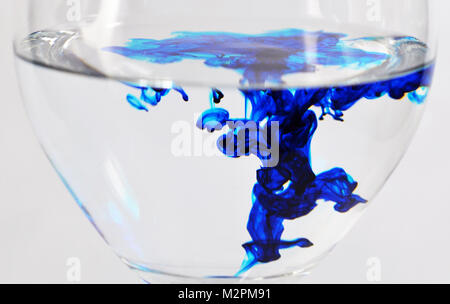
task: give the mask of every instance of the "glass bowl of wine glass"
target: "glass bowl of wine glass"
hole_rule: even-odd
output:
[[[271,282],[292,281],[304,274],[331,251],[365,211],[404,155],[420,121],[431,84],[436,54],[436,38],[432,14],[432,1],[420,0],[281,0],[277,1],[127,0],[18,0],[16,4],[15,54],[24,103],[38,138],[53,167],[91,223],[117,255],[145,281],[153,283],[239,283],[264,280]]]

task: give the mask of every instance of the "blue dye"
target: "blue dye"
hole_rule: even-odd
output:
[[[266,160],[255,147],[256,142],[264,140],[268,146],[276,141],[279,146],[279,163],[273,167],[262,166],[256,173],[256,182],[253,188],[253,206],[250,213],[247,228],[252,240],[244,245],[246,257],[237,275],[241,275],[259,263],[269,263],[281,258],[280,250],[297,247],[306,248],[314,245],[309,239],[283,240],[284,221],[297,219],[306,216],[316,208],[319,201],[333,202],[336,212],[345,213],[357,205],[366,203],[365,199],[355,193],[358,183],[341,167],[317,174],[311,168],[311,142],[321,120],[328,116],[337,121],[343,121],[344,113],[361,100],[374,100],[386,95],[393,99],[399,100],[407,96],[410,101],[417,104],[423,103],[431,83],[433,65],[405,75],[378,82],[349,86],[339,86],[319,88],[277,89],[253,89],[241,90],[245,103],[246,114],[245,119],[231,118],[227,109],[216,107],[224,97],[223,93],[214,87],[211,93],[211,107],[202,114],[197,123],[197,127],[212,132],[220,131],[229,122],[254,123],[256,128],[247,130],[243,138],[236,136],[240,130],[238,125],[219,137],[217,144],[219,150],[226,156],[235,157],[256,155],[264,164]],[[163,40],[141,39],[131,39],[125,47],[110,47],[106,50],[131,58],[162,64],[178,62],[187,59],[202,60],[208,66],[232,69],[242,74],[244,83],[263,83],[267,81],[280,81],[282,76],[291,73],[315,71],[316,65],[363,68],[386,59],[388,55],[351,48],[342,43],[343,34],[322,32],[309,32],[291,29],[256,35],[225,33],[194,33],[184,32],[176,33],[175,37]],[[157,105],[172,89],[150,88],[128,84],[142,91],[140,99],[129,94],[127,100],[135,109],[149,111],[144,104]],[[279,138],[260,138],[260,129],[270,128],[274,123],[279,123]],[[305,42],[314,39],[316,50],[314,65],[307,61]],[[189,98],[181,88],[176,87],[172,90],[180,93],[186,102]],[[235,144],[230,151],[226,143],[233,138]],[[321,114],[318,118],[312,108],[321,108]]]
[[[283,75],[302,72],[314,72],[317,66],[357,67],[365,67],[379,63],[387,59],[389,55],[381,53],[368,52],[363,50],[346,46],[342,40],[348,35],[321,31],[315,32],[310,32],[299,29],[290,29],[269,32],[257,35],[217,32],[180,32],[174,33],[174,37],[162,40],[146,39],[131,39],[125,47],[119,46],[108,47],[103,50],[119,54],[134,59],[160,64],[176,63],[187,59],[196,60],[201,60],[209,67],[233,69],[243,75],[243,83],[263,83],[267,81],[279,83]],[[314,44],[314,63],[309,59],[311,50],[307,48],[312,40]]]
[[[130,105],[139,110],[143,110],[148,112],[148,108],[146,106],[145,107],[141,101],[142,100],[147,102],[148,98],[147,100],[146,94],[145,96],[143,92],[141,99],[140,101],[136,96],[129,94],[127,96],[127,101],[128,101]]]
[[[230,120],[230,116],[228,111],[224,109],[220,108],[211,108],[203,113],[199,119],[197,123],[197,127],[200,129],[206,129],[210,132],[213,132],[217,130],[222,130],[223,126]]]
[[[216,89],[212,89],[212,93],[211,97],[212,101],[216,104],[219,104],[224,97],[224,95],[220,90]]]

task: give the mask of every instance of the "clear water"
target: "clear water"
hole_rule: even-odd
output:
[[[152,39],[131,36],[107,45],[89,43],[80,31],[42,31],[31,34],[16,50],[19,57],[26,60],[20,63],[27,102],[39,135],[52,161],[89,217],[120,256],[144,269],[175,273],[187,265],[182,274],[194,276],[244,276],[253,270],[256,275],[276,275],[298,270],[331,248],[347,230],[383,183],[403,153],[415,129],[430,85],[433,67],[425,44],[411,37],[373,37],[290,29],[254,34],[243,34],[210,32],[180,32],[164,38]]]

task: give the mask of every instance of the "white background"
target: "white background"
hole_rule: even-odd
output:
[[[450,176],[450,135],[450,101],[446,94],[450,87],[448,82],[450,69],[450,42],[444,32],[450,27],[450,19],[443,15],[450,10],[450,1],[440,1],[442,15],[440,50],[437,72],[428,108],[424,120],[408,153],[386,186],[361,220],[328,258],[313,270],[312,274],[302,281],[306,283],[367,283],[368,261],[374,256],[381,264],[381,282],[386,283],[450,283]],[[67,283],[67,260],[73,256],[81,260],[81,283],[139,283],[138,278],[119,261],[96,233],[59,180],[42,152],[29,124],[22,105],[15,74],[11,46],[12,10],[10,1],[2,0],[0,6],[0,203],[0,283]]]

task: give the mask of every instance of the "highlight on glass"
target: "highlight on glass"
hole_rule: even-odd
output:
[[[436,52],[436,37],[432,15],[432,0],[330,0],[230,1],[76,0],[17,1],[16,35],[14,44],[21,87],[26,108],[42,147],[61,179],[91,223],[117,255],[145,281],[153,283],[184,283],[249,282],[260,279],[269,282],[293,281],[305,274],[337,244],[371,203],[403,156],[420,122],[432,81]]]

